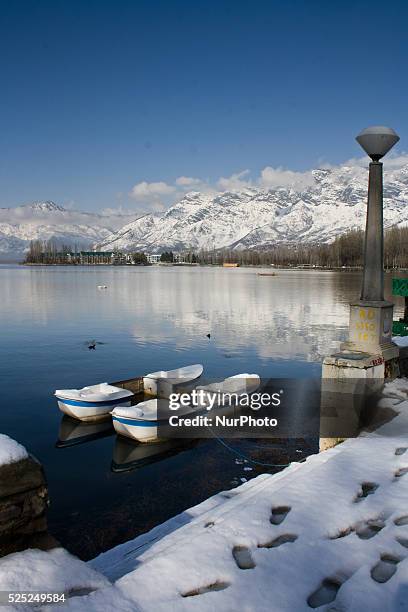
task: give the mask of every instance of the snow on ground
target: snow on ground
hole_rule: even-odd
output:
[[[24,590],[41,590],[46,592],[47,590],[69,592],[78,589],[96,589],[110,584],[108,579],[94,571],[89,565],[81,561],[62,548],[56,548],[50,551],[42,551],[35,549],[29,549],[22,552],[14,553],[0,559],[0,590],[20,590],[24,585]]]
[[[103,588],[110,584],[109,580],[75,557],[62,548],[57,548],[46,552],[35,549],[31,549],[8,555],[0,559],[0,591],[38,591],[44,593],[55,592],[64,593],[68,596],[74,596],[76,592],[84,594],[99,588]],[[25,609],[20,606],[15,606],[19,609]]]
[[[20,444],[11,438],[4,434],[0,434],[0,466],[6,464],[13,463],[28,457],[28,454],[25,448]]]
[[[397,336],[392,338],[393,342],[399,346],[400,347],[407,347],[408,345],[408,336]]]
[[[392,406],[398,416],[374,432],[361,435],[321,454],[309,457],[305,463],[295,464],[277,475],[264,475],[234,490],[220,494],[150,532],[112,550],[89,562],[92,567],[112,577],[122,574],[113,587],[98,591],[86,598],[75,598],[66,605],[70,610],[104,610],[113,600],[116,610],[128,610],[132,601],[133,608],[144,612],[209,610],[272,612],[298,612],[310,610],[390,612],[408,610],[408,400],[408,380],[386,384],[382,406]]]
[[[381,405],[395,411],[396,417],[375,431],[347,441],[323,453],[309,457],[305,463],[295,463],[277,475],[263,475],[233,490],[219,494],[151,531],[96,558],[88,564],[88,570],[94,569],[117,581],[111,586],[96,575],[101,587],[89,595],[73,597],[63,606],[64,610],[93,612],[106,610],[152,612],[185,611],[300,612],[315,609],[328,612],[392,612],[408,610],[408,379],[386,384]],[[12,583],[12,588],[27,589],[49,571],[48,588],[58,589],[60,580],[72,584],[71,569],[68,563],[37,570],[37,560],[27,558],[21,578]],[[1,579],[0,589],[10,588],[9,580]],[[0,562],[12,564],[17,555],[11,555]],[[88,581],[84,571],[80,576],[81,584]]]

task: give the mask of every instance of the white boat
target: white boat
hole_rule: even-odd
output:
[[[113,425],[117,434],[137,440],[141,442],[152,442],[158,439],[157,431],[158,421],[157,399],[151,399],[129,407],[116,406],[111,412]]]
[[[59,408],[64,414],[83,421],[92,421],[108,418],[114,406],[131,406],[131,400],[134,395],[132,391],[111,385],[105,382],[80,389],[64,389],[56,390],[54,394],[57,398]]]
[[[212,403],[218,406],[228,404],[230,403],[230,396],[236,394],[238,403],[239,403],[239,397],[244,394],[247,395],[256,391],[260,385],[260,378],[258,375],[254,374],[243,373],[226,378],[222,381],[202,386],[197,386],[196,391],[202,391],[202,405],[206,407]]]
[[[107,289],[107,285],[98,285],[97,288],[100,289]]]
[[[168,371],[159,371],[147,374],[143,377],[144,393],[148,395],[164,398],[168,398],[170,394],[174,392],[174,387],[180,385],[193,381],[200,377],[203,371],[203,366],[200,364],[195,364]]]
[[[129,407],[116,406],[111,413],[114,427],[117,434],[142,442],[153,442],[158,440],[158,426],[160,422],[158,416],[158,402],[166,400],[151,399]],[[209,405],[213,405],[213,409],[217,409],[231,406],[230,397],[223,397],[224,394],[237,394],[232,405],[239,406],[240,397],[254,392],[260,385],[260,379],[259,375],[246,373],[230,377],[222,381],[203,386],[197,387],[197,390],[202,390],[202,402],[197,406],[188,405],[180,407],[177,411],[177,415],[187,415],[201,413],[207,410]]]

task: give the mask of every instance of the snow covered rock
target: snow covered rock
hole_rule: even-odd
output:
[[[20,460],[28,457],[28,454],[24,446],[23,446],[8,436],[0,433],[0,466],[7,464],[13,463]]]

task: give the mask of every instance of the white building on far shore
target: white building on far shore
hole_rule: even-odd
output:
[[[146,254],[147,259],[148,263],[152,264],[156,264],[160,262],[161,254]]]
[[[177,264],[178,263],[191,263],[192,253],[188,252],[173,252],[173,263]],[[157,264],[161,262],[161,254],[150,254],[146,253],[148,263],[153,264]]]

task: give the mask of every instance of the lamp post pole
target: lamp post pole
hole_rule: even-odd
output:
[[[383,126],[374,126],[365,129],[356,137],[357,141],[372,160],[369,166],[368,200],[367,209],[364,255],[364,267],[361,300],[369,302],[384,302],[383,244],[383,164],[379,161],[399,140],[399,136],[390,128]]]
[[[360,429],[360,413],[366,406],[365,402],[367,391],[371,393],[381,388],[385,379],[395,378],[399,372],[399,350],[392,340],[393,304],[384,300],[383,238],[383,166],[380,160],[400,138],[392,129],[382,126],[374,126],[364,130],[355,138],[371,159],[369,166],[368,196],[364,253],[364,265],[362,287],[360,301],[350,304],[350,318],[348,340],[340,345],[340,351],[324,358],[322,370],[322,392],[320,422],[320,450],[328,448],[351,435],[356,435]]]
[[[349,340],[341,346],[341,350],[356,352],[368,356],[375,356],[374,362],[378,361],[382,363],[395,359],[398,354],[398,349],[392,340],[393,303],[384,300],[384,279],[383,256],[384,247],[383,226],[383,165],[379,160],[399,141],[399,136],[390,128],[382,126],[374,126],[364,130],[355,138],[371,159],[369,170],[368,196],[364,254],[364,264],[362,288],[360,301],[351,305],[350,314]]]
[[[364,252],[364,262],[363,279],[361,297],[362,301],[384,301],[384,282],[383,259],[384,244],[383,235],[383,164],[378,161],[372,161],[369,165],[369,178],[367,211]]]

